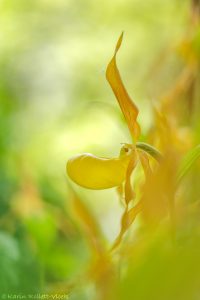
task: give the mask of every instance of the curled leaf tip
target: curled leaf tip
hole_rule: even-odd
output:
[[[115,51],[115,55],[116,55],[118,51],[121,46],[123,38],[124,33],[123,30],[120,36],[116,45]]]

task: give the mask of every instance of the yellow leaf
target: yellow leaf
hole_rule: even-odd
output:
[[[137,215],[141,212],[142,208],[142,201],[139,201],[136,205],[129,210],[128,210],[127,206],[122,216],[121,223],[121,228],[120,232],[113,245],[111,248],[111,251],[115,250],[120,244],[125,233],[131,225],[135,219]]]
[[[116,189],[116,191],[117,193],[121,204],[124,205],[124,188],[123,184],[120,184]]]
[[[138,151],[139,155],[141,164],[145,174],[146,179],[148,179],[149,176],[153,174],[152,173],[151,167],[149,162],[149,158],[147,154],[144,151],[140,150]]]
[[[142,197],[143,205],[143,216],[146,223],[150,226],[157,226],[164,218],[168,217],[171,213],[171,208],[173,209],[171,204],[174,203],[174,199],[176,190],[176,181],[177,167],[178,157],[176,152],[171,148],[170,152],[166,153],[163,160],[158,166],[156,170],[148,177],[143,187],[143,193]]]
[[[132,187],[131,180],[131,175],[137,164],[138,160],[137,152],[135,150],[133,153],[127,169],[126,175],[125,186],[125,201],[128,206],[128,203],[134,198],[135,194]]]
[[[139,112],[137,107],[131,99],[122,81],[116,62],[116,55],[121,45],[123,36],[123,33],[122,33],[117,43],[114,55],[107,67],[106,73],[106,77],[117,99],[121,109],[123,113],[129,128],[132,137],[135,142],[138,140],[140,133],[140,127],[138,123],[137,122],[137,117]]]
[[[81,223],[81,228],[83,229],[85,237],[86,237],[91,247],[94,252],[100,255],[105,252],[102,235],[101,231],[95,219],[95,218],[90,211],[79,197],[73,190],[72,201],[72,207],[76,217],[78,217],[79,222]]]

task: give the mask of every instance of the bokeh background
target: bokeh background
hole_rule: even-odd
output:
[[[118,56],[118,65],[127,89],[140,110],[139,121],[142,128],[142,138],[144,142],[152,124],[153,115],[151,105],[152,101],[159,99],[172,87],[176,78],[186,63],[178,50],[182,40],[189,35],[189,31],[195,22],[192,18],[191,0],[109,0],[94,1],[90,0],[22,0],[14,1],[0,0],[0,7],[0,153],[0,293],[37,293],[52,292],[57,285],[68,283],[79,275],[88,263],[89,249],[78,223],[71,210],[69,183],[73,187],[93,213],[109,243],[114,240],[119,230],[122,208],[118,202],[115,190],[97,191],[88,191],[74,185],[66,175],[65,166],[68,158],[76,153],[88,152],[107,157],[117,156],[122,142],[131,142],[128,130],[113,94],[105,78],[106,67],[113,54],[114,47],[122,29],[125,33],[123,43]],[[90,289],[72,294],[70,299],[92,299]],[[185,126],[187,117],[187,113],[181,121]],[[197,114],[194,128],[199,128]],[[200,38],[196,44],[198,50]]]

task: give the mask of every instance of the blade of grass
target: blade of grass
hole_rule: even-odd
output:
[[[200,145],[198,145],[186,154],[186,156],[185,156],[180,164],[177,176],[177,185],[189,171],[192,167],[193,165],[200,156]]]

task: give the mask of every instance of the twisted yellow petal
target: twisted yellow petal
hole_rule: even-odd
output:
[[[123,33],[122,33],[117,43],[114,55],[107,67],[106,73],[106,77],[115,95],[118,102],[123,113],[129,128],[132,137],[135,142],[138,140],[140,133],[140,127],[137,121],[137,117],[139,112],[137,107],[131,99],[124,85],[117,67],[116,60],[116,55],[121,45],[123,37]]]

